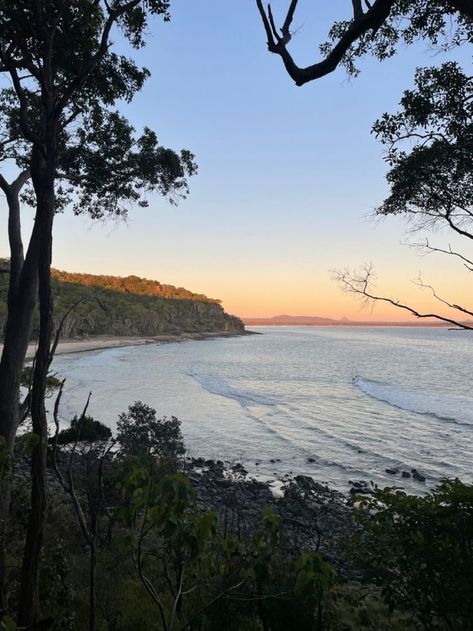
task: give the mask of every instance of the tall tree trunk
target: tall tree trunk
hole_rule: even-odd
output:
[[[39,225],[40,235],[39,268],[39,286],[40,330],[34,370],[31,408],[32,428],[39,440],[32,453],[32,480],[31,507],[24,552],[20,593],[18,621],[19,625],[29,626],[35,623],[39,616],[39,604],[38,581],[40,560],[47,509],[47,490],[46,467],[48,431],[45,404],[46,379],[48,373],[52,331],[52,301],[50,272],[52,257],[52,232],[55,208],[55,131],[50,127],[47,131],[47,142],[46,159],[40,148],[34,147],[32,161],[32,178],[37,200],[37,210],[36,219]]]
[[[19,401],[21,376],[31,332],[32,322],[37,290],[37,267],[39,247],[38,228],[33,231],[25,260],[21,236],[19,192],[30,175],[25,170],[10,186],[2,177],[0,184],[7,198],[9,217],[8,229],[10,248],[10,273],[7,306],[7,317],[4,338],[4,345],[0,362],[0,435],[4,438],[5,464],[0,473],[0,550],[6,551],[6,545],[12,476],[12,460],[14,441],[20,418]],[[0,553],[0,612],[8,608],[8,593],[6,581],[5,555]]]
[[[89,577],[89,631],[96,631],[96,542],[94,537],[90,544],[90,554]]]

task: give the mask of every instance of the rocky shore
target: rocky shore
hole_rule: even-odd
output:
[[[346,566],[344,559],[344,546],[354,527],[353,517],[355,509],[349,496],[315,481],[310,477],[301,475],[285,480],[277,491],[267,482],[263,482],[251,477],[241,464],[197,458],[185,458],[184,473],[190,480],[196,492],[197,507],[202,511],[214,511],[218,516],[219,522],[226,533],[231,532],[242,538],[251,534],[260,523],[263,509],[268,509],[279,517],[284,538],[291,550],[299,554],[310,551],[320,551],[324,558],[334,566],[340,575],[353,576],[353,569]],[[29,458],[17,455],[14,475],[17,481],[30,479],[30,465]],[[49,461],[48,466],[48,485],[51,493],[63,495],[63,491]],[[79,463],[82,456],[77,455]]]
[[[269,484],[251,477],[240,463],[234,463],[196,458],[187,458],[184,471],[191,481],[196,491],[198,507],[203,511],[212,510],[216,512],[224,529],[233,531],[238,535],[248,534],[257,526],[263,509],[269,509],[280,518],[282,531],[291,548],[299,552],[308,551],[319,551],[341,573],[351,572],[343,562],[343,549],[347,538],[354,528],[353,520],[354,508],[349,497],[318,482],[307,476],[299,475],[282,483],[281,491],[276,494]]]

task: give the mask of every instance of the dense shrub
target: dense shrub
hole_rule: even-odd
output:
[[[358,516],[360,529],[355,540],[355,561],[366,571],[366,579],[379,584],[389,607],[402,609],[409,612],[426,629],[444,628],[452,630],[465,631],[473,629],[473,487],[456,480],[444,480],[434,491],[423,497],[407,495],[404,491],[392,489],[376,490],[373,497],[363,501]]]

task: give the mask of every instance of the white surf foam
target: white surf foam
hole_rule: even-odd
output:
[[[460,424],[473,426],[473,402],[471,398],[433,392],[416,390],[401,386],[356,376],[353,380],[354,385],[367,395],[395,407],[408,411],[420,414],[428,414],[442,420]]]
[[[249,405],[256,404],[269,406],[277,404],[276,401],[266,396],[244,390],[230,385],[226,380],[189,371],[188,376],[192,378],[196,381],[206,390],[210,393],[216,395],[235,400],[241,405],[245,407]]]

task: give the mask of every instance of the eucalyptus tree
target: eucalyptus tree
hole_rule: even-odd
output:
[[[146,205],[146,191],[157,191],[173,198],[186,193],[186,176],[194,172],[193,156],[188,152],[178,154],[160,147],[155,134],[147,129],[137,138],[128,122],[110,108],[119,100],[129,101],[142,86],[149,73],[146,69],[138,68],[132,60],[113,51],[112,36],[122,36],[134,49],[144,45],[144,34],[153,15],[169,20],[169,2],[162,0],[115,0],[111,2],[96,0],[19,0],[15,2],[0,1],[0,69],[11,80],[13,120],[28,148],[27,164],[31,178],[35,219],[30,241],[18,278],[18,283],[6,327],[0,372],[0,434],[5,438],[7,449],[11,449],[16,431],[19,369],[24,360],[31,322],[37,283],[40,315],[40,330],[34,370],[31,409],[33,431],[40,437],[32,457],[32,505],[24,558],[19,623],[30,625],[38,616],[37,576],[46,508],[46,477],[47,420],[44,399],[46,378],[50,362],[52,323],[52,302],[50,280],[53,223],[58,207],[68,202],[73,191],[79,192],[74,204],[74,212],[91,212],[93,217],[111,213],[123,214],[129,201]],[[24,316],[27,326],[20,327],[18,315]],[[59,187],[61,180],[69,183]]]
[[[288,74],[298,86],[317,80],[331,73],[341,66],[351,75],[358,75],[357,60],[365,55],[371,55],[380,61],[394,56],[401,44],[411,44],[421,39],[428,41],[434,46],[446,49],[473,41],[473,2],[469,0],[401,0],[346,0],[347,19],[334,21],[329,31],[327,40],[319,45],[320,60],[303,67],[297,64],[289,49],[289,45],[295,33],[292,27],[299,0],[291,0],[280,28],[276,27],[276,20],[270,4],[265,7],[262,0],[255,0],[266,34],[268,50],[280,57]]]
[[[418,69],[414,89],[405,91],[399,111],[394,114],[385,114],[373,125],[373,130],[386,148],[386,157],[389,167],[387,181],[390,187],[389,194],[375,212],[380,216],[402,215],[406,218],[416,237],[414,244],[425,253],[452,259],[459,263],[461,271],[469,275],[473,270],[473,77],[465,73],[457,63],[448,62],[438,67]],[[368,301],[382,301],[410,313],[418,318],[435,318],[463,329],[473,329],[473,295],[464,295],[455,300],[440,294],[434,285],[424,283],[421,277],[416,284],[430,293],[444,312],[426,312],[393,298],[376,293],[373,286],[373,271],[369,265],[360,271],[341,270],[335,274],[343,289]],[[425,235],[434,230],[433,240]],[[447,237],[447,242],[438,240]]]

